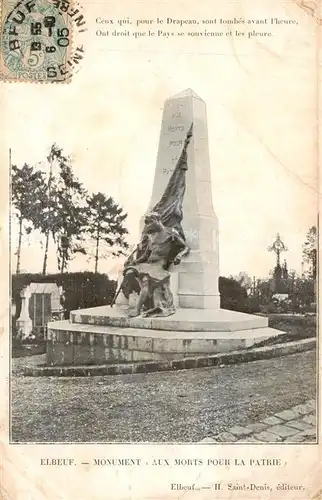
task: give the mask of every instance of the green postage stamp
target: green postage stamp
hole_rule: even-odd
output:
[[[19,1],[13,0],[5,0],[2,2],[1,21],[0,56],[0,79],[4,81],[39,82],[66,82],[70,81],[74,70],[83,58],[84,50],[83,46],[79,45],[73,48],[73,37],[75,29],[79,32],[86,31],[86,22],[80,8],[65,0],[23,0]]]

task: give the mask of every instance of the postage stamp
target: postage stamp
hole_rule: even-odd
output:
[[[74,70],[83,58],[84,50],[83,45],[73,46],[73,38],[75,30],[82,32],[87,30],[85,20],[79,8],[65,0],[3,0],[1,16],[0,59],[0,79],[6,81],[56,83],[65,83],[70,81]]]

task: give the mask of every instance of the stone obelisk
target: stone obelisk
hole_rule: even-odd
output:
[[[206,110],[206,103],[189,88],[165,101],[161,129],[152,196],[149,206],[149,211],[160,200],[172,172],[181,153],[186,135],[192,122],[193,124],[193,135],[188,148],[188,170],[186,176],[186,188],[183,207],[183,228],[186,236],[187,242],[191,249],[189,256],[185,258],[179,266],[174,267],[174,274],[177,274],[177,290],[178,306],[184,308],[211,309],[220,309],[220,297],[218,289],[219,269],[218,220],[213,208],[212,197],[208,137]]]

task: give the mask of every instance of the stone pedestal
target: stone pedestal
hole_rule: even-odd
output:
[[[193,122],[193,135],[188,150],[188,169],[186,177],[186,188],[183,207],[183,226],[187,241],[191,249],[191,253],[175,270],[178,274],[178,305],[183,308],[220,309],[220,297],[218,289],[219,271],[218,220],[213,208],[212,198],[206,108],[204,101],[189,89],[165,101],[161,129],[159,145],[152,195],[148,209],[151,210],[161,197],[182,150],[186,134]]]
[[[174,315],[167,317],[140,317],[130,318],[127,313],[127,306],[114,306],[116,307],[104,306],[81,310],[71,311],[70,320],[48,324],[47,365],[86,365],[144,361],[175,360],[191,357],[197,357],[206,353],[211,354],[242,350],[261,343],[269,338],[284,333],[269,327],[267,318],[223,309],[177,309]]]
[[[22,340],[28,337],[32,331],[32,321],[29,315],[29,300],[31,296],[29,287],[27,287],[22,290],[20,294],[21,300],[21,312],[19,317],[17,320],[16,324],[19,336]]]

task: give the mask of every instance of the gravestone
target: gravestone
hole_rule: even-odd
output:
[[[178,306],[184,308],[209,309],[220,309],[220,296],[218,288],[219,268],[218,219],[213,209],[206,109],[206,103],[190,89],[188,89],[166,100],[164,105],[159,144],[152,194],[148,209],[150,211],[160,199],[181,153],[186,135],[193,122],[193,134],[188,150],[188,169],[186,175],[186,189],[183,206],[183,227],[191,252],[173,272],[172,287],[175,294],[177,286]]]
[[[21,290],[20,294],[21,300],[21,309],[19,317],[16,322],[18,337],[21,341],[25,339],[31,334],[32,330],[32,321],[29,315],[28,304],[29,306],[29,300],[31,295],[29,285]]]
[[[63,308],[60,302],[60,300],[62,293],[62,288],[58,287],[56,283],[31,283],[29,286],[30,299],[29,300],[29,315],[32,321],[32,325],[34,334],[41,336],[45,330],[49,321],[63,319]]]

